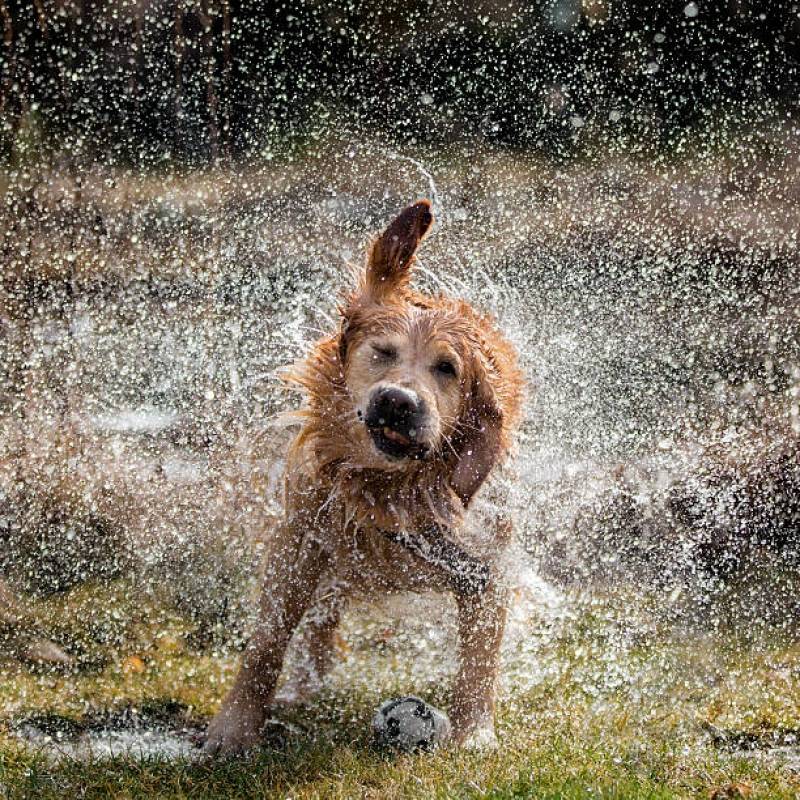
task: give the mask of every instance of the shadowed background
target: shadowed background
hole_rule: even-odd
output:
[[[786,742],[796,727],[795,668],[800,467],[800,265],[798,261],[798,7],[791,3],[724,2],[366,3],[57,3],[0,1],[2,41],[0,119],[0,709],[4,722],[0,762],[20,730],[90,732],[150,709],[159,723],[198,730],[225,690],[247,631],[262,539],[275,513],[285,432],[270,426],[272,415],[298,403],[276,374],[334,322],[336,294],[374,233],[413,198],[431,197],[438,222],[420,253],[417,281],[429,290],[453,292],[494,313],[519,348],[530,387],[511,498],[523,551],[507,652],[502,726],[526,754],[533,727],[549,742],[560,742],[565,718],[579,747],[605,746],[603,768],[638,777],[642,763],[671,788],[684,786],[670,759],[641,754],[628,739],[707,754],[733,741]],[[311,712],[334,742],[358,738],[373,700],[414,685],[443,703],[453,632],[435,623],[441,607],[406,598],[387,610],[361,608],[346,618],[327,700]],[[731,764],[693,766],[693,788]],[[709,747],[694,718],[723,728]],[[551,698],[563,698],[575,715],[561,714]]]
[[[7,156],[20,155],[36,142],[52,143],[75,157],[95,153],[114,163],[158,164],[167,159],[204,163],[224,156],[257,154],[348,127],[413,144],[478,141],[522,148],[561,158],[580,153],[599,136],[607,136],[631,153],[678,147],[696,132],[710,127],[777,119],[797,109],[799,22],[796,4],[785,0],[707,0],[703,2],[632,2],[624,0],[548,0],[529,3],[469,2],[262,3],[233,0],[102,2],[2,1],[0,19],[4,31],[0,147]]]

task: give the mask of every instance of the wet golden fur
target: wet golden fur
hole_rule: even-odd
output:
[[[342,322],[338,331],[317,343],[303,364],[289,376],[309,398],[301,413],[303,428],[294,446],[311,454],[310,468],[317,477],[335,482],[342,494],[351,498],[356,519],[377,514],[384,526],[411,524],[419,507],[432,514],[444,525],[454,524],[478,487],[464,474],[455,488],[451,481],[468,447],[476,449],[470,463],[479,474],[486,468],[478,463],[484,459],[493,466],[507,454],[520,417],[523,381],[514,347],[501,335],[490,317],[478,313],[466,302],[441,295],[429,297],[409,287],[413,255],[393,281],[371,273],[382,256],[381,237],[373,243],[367,268],[358,287],[346,296],[340,308]],[[356,418],[348,379],[349,355],[368,338],[391,332],[411,339],[424,337],[432,351],[443,346],[458,355],[462,369],[457,386],[459,397],[457,413],[432,459],[391,464],[377,457],[364,433],[364,425]],[[389,492],[394,502],[376,508],[362,498],[369,495],[384,496]]]
[[[287,456],[285,519],[270,537],[258,626],[247,649],[237,681],[209,729],[206,751],[212,753],[234,753],[255,744],[282,667],[286,647],[301,617],[312,618],[308,650],[318,672],[323,674],[330,660],[330,640],[347,596],[357,591],[373,594],[398,589],[454,591],[458,608],[461,669],[456,679],[452,712],[456,742],[484,744],[494,741],[493,715],[496,677],[505,615],[505,599],[497,568],[498,556],[511,534],[510,520],[498,516],[471,538],[464,523],[476,494],[493,469],[506,458],[521,414],[523,380],[514,349],[491,320],[461,300],[418,293],[409,286],[415,251],[433,221],[429,202],[423,200],[405,209],[372,244],[359,284],[341,299],[339,328],[314,346],[305,361],[288,376],[306,395],[306,405],[296,413],[301,429]],[[378,447],[364,421],[368,399],[383,385],[406,387],[424,401],[425,417],[411,444],[420,448],[416,457],[394,457]],[[434,547],[445,540],[462,543],[468,558],[486,560],[488,580],[477,592],[447,581],[440,562],[430,561],[386,533],[434,531]]]

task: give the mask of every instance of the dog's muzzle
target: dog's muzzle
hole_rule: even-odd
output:
[[[364,421],[375,445],[381,452],[395,458],[423,458],[428,450],[428,445],[419,440],[420,433],[427,419],[427,411],[424,403],[413,390],[397,386],[385,386],[376,390],[371,397],[364,417]]]

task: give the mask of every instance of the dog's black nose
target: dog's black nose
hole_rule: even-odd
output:
[[[374,394],[370,401],[366,417],[367,424],[376,427],[388,427],[413,437],[420,417],[423,412],[422,404],[416,393],[411,390],[395,386],[388,386],[380,389]]]

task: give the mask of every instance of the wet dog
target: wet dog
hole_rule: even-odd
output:
[[[491,745],[495,740],[493,716],[500,646],[506,615],[499,556],[512,535],[511,521],[498,508],[478,523],[472,510],[491,489],[487,479],[507,455],[520,417],[523,381],[515,350],[493,322],[462,300],[419,293],[409,286],[416,250],[434,220],[429,201],[420,201],[404,210],[373,243],[357,287],[342,298],[339,329],[317,343],[291,378],[305,392],[306,404],[299,412],[300,430],[286,459],[284,519],[269,537],[258,622],[244,654],[236,681],[208,729],[206,753],[237,753],[257,744],[294,629],[306,616],[308,655],[319,675],[329,666],[334,632],[344,603],[355,593],[376,597],[391,591],[449,591],[455,595],[458,614],[460,668],[454,685],[451,713],[455,742],[474,746]]]

